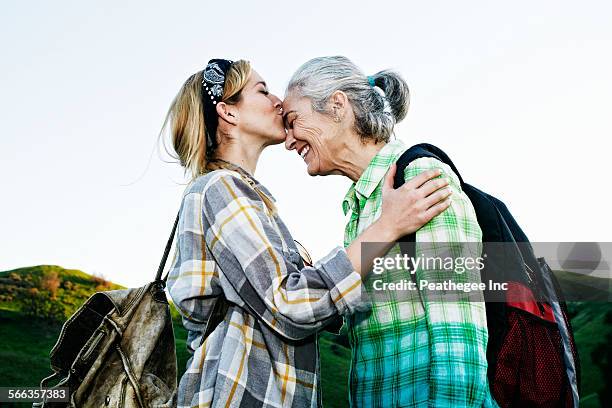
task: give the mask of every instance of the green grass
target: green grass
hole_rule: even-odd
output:
[[[574,303],[580,312],[572,319],[572,324],[582,366],[582,378],[581,382],[582,388],[582,395],[586,397],[600,390],[604,385],[602,378],[603,374],[600,369],[594,364],[591,354],[593,350],[596,346],[604,341],[607,335],[612,329],[609,324],[605,324],[605,314],[612,310],[611,303],[586,303],[578,304]]]
[[[326,407],[341,408],[348,406],[348,386],[349,364],[351,357],[350,350],[336,343],[333,335],[324,332],[319,339],[319,344],[321,359],[321,381],[323,405]]]
[[[38,381],[52,373],[49,364],[49,352],[57,339],[61,325],[48,323],[43,321],[32,321],[16,311],[0,310],[0,361],[4,362],[0,366],[0,387],[29,387],[38,386]]]

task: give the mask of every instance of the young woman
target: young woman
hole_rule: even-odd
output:
[[[382,215],[347,248],[336,248],[314,265],[305,265],[294,240],[276,211],[275,202],[270,192],[253,177],[259,157],[264,147],[285,142],[281,100],[269,93],[265,82],[246,62],[215,59],[186,81],[171,105],[166,122],[178,159],[193,178],[185,191],[180,211],[176,252],[167,283],[170,295],[183,317],[183,323],[189,333],[188,346],[193,355],[179,384],[178,407],[238,406],[249,407],[311,407],[320,406],[319,363],[316,333],[340,316],[368,308],[359,271],[369,271],[373,256],[383,256],[386,248],[380,248],[378,253],[361,256],[361,242],[392,242],[407,233],[413,232],[448,207],[447,193],[442,180],[430,181],[438,172],[426,172],[396,191],[392,187],[392,173],[385,180]],[[223,319],[207,338],[202,337],[214,307],[220,300],[228,305]]]

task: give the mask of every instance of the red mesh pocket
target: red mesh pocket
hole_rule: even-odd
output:
[[[498,354],[494,377],[491,386],[495,400],[502,407],[571,407],[573,401],[566,374],[561,339],[558,329],[554,323],[550,323],[524,312],[507,307],[508,331]]]

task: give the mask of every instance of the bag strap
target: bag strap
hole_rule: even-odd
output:
[[[220,322],[224,320],[226,314],[229,307],[229,303],[222,292],[217,298],[214,305],[212,310],[207,320],[205,330],[203,334],[200,343],[200,347],[206,339],[214,330],[218,326]]]
[[[425,143],[421,143],[413,146],[406,150],[396,161],[396,171],[394,179],[394,188],[398,188],[405,183],[405,179],[404,172],[410,163],[419,158],[428,157],[436,159],[449,165],[458,176],[462,184],[464,182],[449,157],[441,150],[435,146]],[[416,232],[406,235],[397,240],[402,243],[414,243],[416,239]]]
[[[394,188],[398,188],[405,183],[405,177],[404,172],[410,163],[417,159],[425,157],[433,158],[449,165],[458,177],[462,186],[464,184],[460,174],[455,166],[450,159],[447,154],[437,147],[433,145],[425,143],[421,143],[413,146],[406,150],[396,161],[396,172],[394,178]],[[411,257],[415,255],[416,232],[401,237],[397,241],[400,247],[401,252]],[[416,282],[416,275],[411,273],[410,275],[413,282]]]
[[[207,321],[205,330],[202,336],[200,346],[205,340],[225,317],[226,314],[229,307],[229,303],[222,292],[217,298]],[[155,282],[165,283],[168,277],[169,271],[166,274],[162,280],[162,276],[165,265],[170,252],[178,224],[179,220],[180,210],[173,225],[172,231],[169,237],[155,277]],[[249,184],[257,193],[262,199],[271,215],[275,213],[275,207],[272,203],[271,199],[250,180],[238,172],[237,172],[243,180]]]
[[[162,274],[170,251],[172,247],[173,240],[175,235],[179,220],[180,210],[178,215],[177,213],[176,219],[173,226],[172,231],[166,245],[165,250],[158,268],[155,279],[155,282],[161,282],[165,283],[169,274],[167,272],[165,276],[162,280]]]
[[[206,327],[200,344],[200,346],[224,318],[229,306],[229,303],[222,292],[217,298],[213,307],[213,309],[207,320]],[[168,257],[170,252],[178,224],[179,220],[180,210],[175,220],[171,233],[169,237],[155,277],[155,282],[162,283],[166,282],[169,272],[167,272],[163,279],[161,277]]]
[[[428,157],[436,159],[448,165],[458,177],[462,187],[465,184],[460,173],[448,155],[439,148],[433,145],[425,143],[421,143],[411,147],[402,154],[396,161],[397,168],[394,180],[394,188],[397,188],[403,184],[404,184],[404,170],[411,162],[419,158]]]
[[[207,320],[205,330],[201,338],[200,345],[201,346],[218,325],[224,320],[228,310],[230,302],[226,298],[223,292],[220,293],[222,294],[218,295],[212,310]],[[264,203],[268,211],[271,218],[276,211],[276,209],[270,198],[262,191],[257,187],[253,181],[246,177],[239,171],[233,168],[222,167],[228,170],[238,173],[242,180],[248,184],[260,197]],[[216,263],[216,259],[211,250],[211,254]],[[251,309],[252,316],[258,316],[252,311]],[[238,294],[240,292],[234,287],[234,288]],[[232,281],[228,282],[233,286]],[[250,309],[247,303],[244,304]]]

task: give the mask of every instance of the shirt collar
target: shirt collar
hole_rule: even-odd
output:
[[[239,173],[253,188],[257,188],[267,196],[274,202],[276,202],[276,200],[269,190],[264,186],[247,171],[241,167],[233,163],[223,160],[217,159],[217,161],[222,163],[222,167],[228,170],[234,171]]]
[[[359,198],[368,199],[384,177],[391,166],[406,149],[405,144],[400,140],[396,139],[386,144],[381,149],[371,161],[356,183],[353,183],[346,194],[342,204],[343,211],[345,215],[354,208]]]
[[[354,208],[356,201],[355,184],[353,183],[350,187],[345,196],[343,200],[342,205],[343,214],[346,216],[350,210],[351,211]]]

